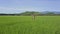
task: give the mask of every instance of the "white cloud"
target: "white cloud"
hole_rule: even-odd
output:
[[[39,11],[33,8],[10,8],[4,7],[0,7],[0,10],[18,10],[29,11]]]
[[[0,7],[0,13],[18,13],[26,11],[38,11],[36,9],[32,8],[12,8],[4,7]]]

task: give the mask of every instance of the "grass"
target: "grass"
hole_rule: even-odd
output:
[[[37,16],[35,20],[34,19],[33,21],[31,16],[0,16],[0,34],[60,34],[60,16]]]

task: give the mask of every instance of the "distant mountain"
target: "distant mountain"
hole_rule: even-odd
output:
[[[44,11],[39,13],[45,14],[49,12],[52,12],[56,14],[60,14],[60,11]]]
[[[60,12],[53,12],[56,14],[60,14]]]

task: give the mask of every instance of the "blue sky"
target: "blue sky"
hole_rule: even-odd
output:
[[[60,11],[60,0],[0,0],[0,13],[18,13],[26,11],[41,11],[39,12],[46,11]]]

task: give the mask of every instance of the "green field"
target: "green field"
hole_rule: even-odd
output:
[[[0,16],[0,34],[60,34],[60,16],[37,16],[35,20],[34,19],[33,21],[31,16]]]

